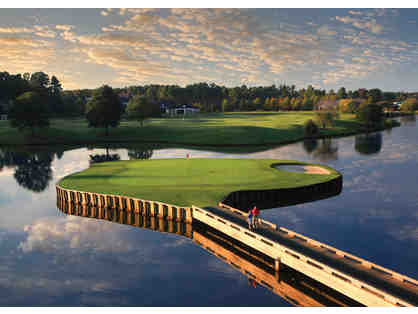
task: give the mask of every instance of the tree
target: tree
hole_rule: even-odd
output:
[[[63,113],[64,109],[62,105],[63,104],[62,95],[62,88],[61,84],[58,79],[54,76],[53,75],[50,82],[49,91],[49,101],[51,110],[56,113]]]
[[[367,127],[371,126],[375,126],[383,121],[383,111],[382,107],[376,104],[372,103],[365,103],[360,105],[356,113],[356,118],[361,122],[365,123]]]
[[[122,112],[122,106],[118,97],[111,87],[105,85],[100,88],[94,91],[92,99],[87,103],[86,108],[86,115],[89,125],[89,127],[102,128],[102,127],[106,129],[106,137],[109,133],[108,128],[111,127],[117,127],[120,121]]]
[[[370,89],[367,93],[368,97],[370,97],[372,98],[371,102],[378,102],[382,100],[382,93],[380,89],[374,88],[376,89]]]
[[[258,97],[253,100],[253,104],[256,110],[261,109],[262,109],[262,103],[260,98]]]
[[[224,98],[222,102],[222,112],[225,112],[229,110],[229,103],[227,98]]]
[[[40,97],[38,93],[34,92],[27,92],[16,98],[14,104],[9,112],[10,123],[12,127],[15,127],[21,130],[28,128],[30,128],[32,132],[32,136],[34,135],[34,131],[36,127],[42,128],[49,126],[49,115],[47,106]]]
[[[347,97],[346,89],[343,87],[342,87],[338,90],[337,94],[337,98],[340,99],[348,98]]]
[[[304,125],[304,130],[305,136],[314,136],[318,134],[319,133],[319,129],[317,125],[310,119],[306,121]]]
[[[312,110],[313,108],[313,104],[312,100],[309,96],[305,94],[305,96],[302,103],[302,109],[305,110]]]
[[[34,90],[38,91],[38,92],[43,89],[47,89],[50,83],[50,81],[49,77],[46,73],[42,72],[37,72],[32,74],[30,80],[30,84]]]
[[[129,119],[140,121],[141,126],[143,126],[143,121],[151,117],[153,113],[153,106],[151,102],[145,97],[140,95],[135,95],[129,102],[127,106],[126,111],[127,114]]]
[[[346,99],[341,99],[338,104],[338,108],[340,112],[345,113],[355,113],[358,108],[359,105],[360,104],[352,99],[348,98]]]
[[[404,112],[411,112],[415,111],[418,107],[418,104],[417,99],[413,98],[407,98],[401,105],[400,110]]]

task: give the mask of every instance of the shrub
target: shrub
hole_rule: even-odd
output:
[[[305,136],[313,136],[318,134],[319,133],[319,129],[317,125],[314,121],[310,119],[311,120],[306,121],[304,125],[304,128]]]

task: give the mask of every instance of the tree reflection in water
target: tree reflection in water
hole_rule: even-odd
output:
[[[323,162],[333,161],[334,160],[338,160],[338,147],[337,142],[333,141],[333,139],[329,138],[325,138],[320,140],[319,139],[319,144],[317,148],[312,152],[312,156],[316,159],[318,159]]]
[[[106,147],[106,154],[101,154],[89,155],[90,159],[90,163],[97,163],[111,161],[116,161],[120,160],[120,155],[118,154],[109,154],[109,147]]]
[[[14,176],[15,179],[18,184],[26,189],[36,192],[42,192],[48,187],[49,183],[52,179],[52,173],[51,164],[55,155],[63,156],[62,150],[58,152],[48,151],[30,151],[29,149],[24,151],[13,151],[15,150],[0,148],[0,171],[5,167],[15,169]]]
[[[314,151],[315,151],[318,146],[318,140],[316,139],[305,139],[303,142],[303,147],[305,151],[309,154],[310,154]]]
[[[141,159],[145,160],[151,158],[153,154],[153,146],[137,146],[139,147],[129,148],[128,151],[128,155],[130,160]]]
[[[416,115],[414,114],[411,115],[401,116],[400,120],[402,125],[411,126],[415,126],[416,124]]]
[[[382,147],[382,135],[379,131],[379,133],[375,133],[365,134],[355,136],[355,147],[354,145],[355,151],[356,151],[360,154],[365,155],[376,154],[380,152]]]

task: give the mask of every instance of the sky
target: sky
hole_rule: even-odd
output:
[[[97,9],[89,8],[73,9],[59,8],[55,9],[1,8],[0,14],[0,70],[14,74],[18,73],[43,71],[51,76],[55,75],[62,83],[64,89],[96,88],[106,84],[116,87],[152,84],[174,84],[182,86],[200,82],[214,83],[229,87],[245,85],[250,86],[263,86],[285,84],[303,88],[311,84],[317,88],[336,90],[343,86],[347,89],[368,88],[379,88],[385,91],[418,91],[418,24],[418,9],[347,9],[343,8],[291,9],[287,8],[273,9],[198,9],[163,8],[159,9]]]

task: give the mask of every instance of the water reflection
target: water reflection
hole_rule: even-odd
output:
[[[305,139],[303,142],[303,147],[305,151],[309,154],[310,154],[317,149],[318,145],[318,140],[316,139]]]
[[[14,169],[14,178],[18,184],[26,189],[36,192],[42,192],[48,187],[49,183],[52,179],[52,172],[51,165],[55,155],[62,157],[63,155],[63,151],[54,152],[52,151],[15,151],[9,150],[2,148],[4,149],[0,149],[0,172],[5,167]]]
[[[335,139],[329,138],[326,138],[318,140],[319,143],[317,147],[312,151],[312,155],[314,159],[318,159],[322,162],[328,162],[338,160],[338,143]]]
[[[355,136],[355,143],[354,147],[357,152],[364,155],[376,154],[380,152],[382,147],[382,135],[379,131],[378,133],[369,133],[358,135]]]
[[[128,155],[130,160],[143,159],[141,160],[149,159],[153,156],[154,146],[150,145],[138,145],[137,147],[131,148],[128,149]]]
[[[400,120],[402,124],[402,125],[409,126],[416,126],[416,115],[414,114],[410,115],[401,116]]]
[[[285,306],[290,304],[257,283],[256,290],[248,284],[247,277],[209,251],[201,249],[186,237],[127,226],[106,221],[66,215],[56,209],[56,192],[53,184],[66,175],[89,167],[89,154],[104,153],[105,145],[97,144],[93,153],[84,146],[72,147],[44,147],[37,150],[56,153],[51,165],[53,179],[41,194],[20,187],[14,176],[18,154],[28,150],[0,148],[0,204],[3,214],[0,224],[0,282],[3,292],[0,298],[0,305],[13,306],[53,305],[60,306],[219,306]],[[289,207],[263,211],[263,218],[414,278],[418,278],[418,226],[416,182],[418,163],[418,146],[417,127],[413,121],[408,125],[392,129],[391,134],[382,133],[382,148],[377,154],[365,155],[355,150],[355,136],[333,139],[338,146],[338,159],[330,159],[322,163],[338,170],[344,174],[344,191],[336,197]],[[194,158],[262,158],[303,161],[311,163],[319,159],[303,147],[303,142],[278,147],[214,148],[160,145],[154,148],[151,158],[184,158],[188,153]],[[133,147],[120,143],[112,153],[118,153],[124,161],[129,159],[127,151]],[[7,156],[6,151],[17,152]],[[279,276],[284,283],[284,275]]]
[[[117,223],[154,231],[171,233],[189,238],[198,245],[215,256],[220,260],[236,271],[242,273],[248,280],[252,288],[262,287],[269,290],[293,305],[300,306],[361,306],[361,304],[293,269],[283,265],[278,272],[274,267],[274,260],[263,254],[198,221],[192,223],[176,222],[160,218],[141,215],[113,208],[97,208],[58,200],[57,206],[60,211],[66,214],[90,218],[101,219]]]

